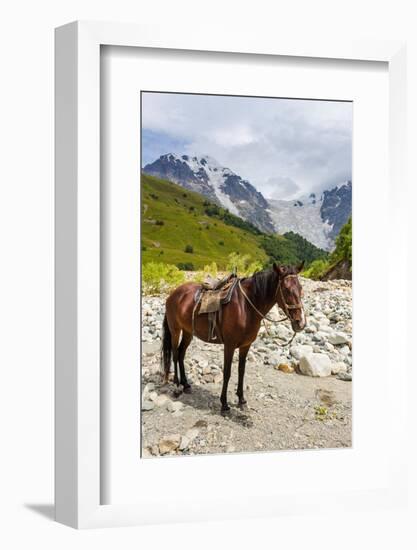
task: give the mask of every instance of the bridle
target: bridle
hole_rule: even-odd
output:
[[[289,274],[279,279],[275,296],[276,298],[279,293],[284,307],[283,308],[284,313],[286,314],[286,318],[291,319],[289,314],[289,310],[291,310],[300,309],[301,311],[305,311],[301,302],[293,305],[294,304],[288,304],[286,303],[282,289],[281,283],[284,279],[291,278],[298,278],[298,276],[294,274]]]
[[[283,306],[283,310],[286,316],[277,320],[271,318],[266,315],[262,314],[250,299],[246,293],[243,289],[241,283],[241,279],[239,279],[238,284],[240,290],[244,297],[255,311],[262,319],[266,331],[269,337],[271,336],[269,332],[265,321],[268,321],[272,323],[280,323],[286,321],[287,319],[291,321],[291,318],[288,311],[292,310],[299,309],[304,313],[304,309],[302,302],[295,304],[287,304],[284,297],[281,284],[284,279],[289,278],[297,278],[297,275],[293,274],[288,274],[279,279],[277,287],[274,298],[277,305],[279,305],[277,297],[280,296]],[[284,347],[292,343],[297,333],[293,330],[293,335],[290,340],[282,344],[277,344]]]

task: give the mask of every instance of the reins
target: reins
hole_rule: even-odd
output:
[[[283,304],[283,310],[286,316],[277,320],[271,318],[266,315],[262,314],[250,299],[244,290],[241,284],[241,279],[239,279],[238,284],[240,290],[242,294],[247,301],[254,310],[261,318],[264,324],[265,330],[268,336],[271,337],[266,324],[266,320],[272,323],[280,323],[291,319],[289,314],[289,310],[294,309],[299,309],[303,310],[303,307],[301,303],[296,305],[288,304],[286,302],[282,291],[281,284],[282,279],[279,279],[275,296],[276,299],[278,293],[279,293]],[[278,343],[279,346],[284,347],[290,345],[294,339],[297,333],[294,330],[292,337],[286,342],[282,343]],[[290,274],[283,277],[283,278],[290,277],[296,277],[298,275]]]

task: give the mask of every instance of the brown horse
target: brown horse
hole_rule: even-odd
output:
[[[290,321],[294,332],[302,331],[305,326],[306,321],[302,304],[302,289],[298,276],[303,266],[283,266],[274,264],[272,270],[257,272],[251,277],[240,279],[239,284],[235,289],[230,303],[224,306],[218,326],[224,348],[223,386],[220,399],[222,413],[230,410],[227,400],[227,391],[234,351],[239,348],[238,382],[237,393],[240,408],[246,404],[243,385],[246,359],[250,347],[257,337],[261,321],[276,303],[284,311],[285,315]],[[174,364],[174,381],[177,385],[181,384],[185,393],[191,392],[191,387],[187,380],[184,365],[185,353],[194,335],[204,341],[209,342],[208,318],[206,314],[199,315],[196,311],[193,325],[194,296],[200,285],[195,283],[185,283],[174,290],[166,300],[166,309],[163,325],[162,350],[162,359],[166,382],[168,378],[172,356]]]

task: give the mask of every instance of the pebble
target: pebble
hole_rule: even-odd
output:
[[[166,454],[175,451],[179,447],[181,439],[181,437],[179,434],[175,434],[164,438],[160,440],[158,445],[159,449],[160,454]]]
[[[352,374],[350,373],[345,372],[341,372],[336,375],[336,377],[337,379],[345,381],[352,381]]]
[[[168,411],[173,413],[180,410],[184,407],[184,404],[180,401],[174,401],[168,400],[167,405],[167,409]]]
[[[156,406],[161,407],[165,405],[166,405],[167,401],[169,401],[169,398],[164,394],[160,394],[162,395],[158,395],[154,400]]]

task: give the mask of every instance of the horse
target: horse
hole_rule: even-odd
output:
[[[174,363],[174,382],[179,392],[180,384],[184,393],[192,392],[186,376],[184,364],[185,353],[194,336],[206,342],[224,344],[223,384],[220,399],[222,413],[227,413],[230,409],[227,398],[227,393],[234,350],[239,349],[237,398],[239,407],[244,408],[247,403],[244,396],[244,378],[247,355],[252,344],[256,340],[261,322],[276,303],[285,314],[285,318],[290,320],[294,334],[304,329],[306,322],[302,300],[303,291],[298,276],[304,265],[294,266],[278,265],[274,263],[272,269],[256,272],[252,276],[239,279],[230,302],[223,307],[217,328],[220,332],[221,338],[214,342],[210,340],[207,314],[198,315],[195,311],[195,293],[202,286],[192,282],[183,284],[175,289],[167,298],[162,330],[161,360],[166,384],[169,378],[171,359]]]

